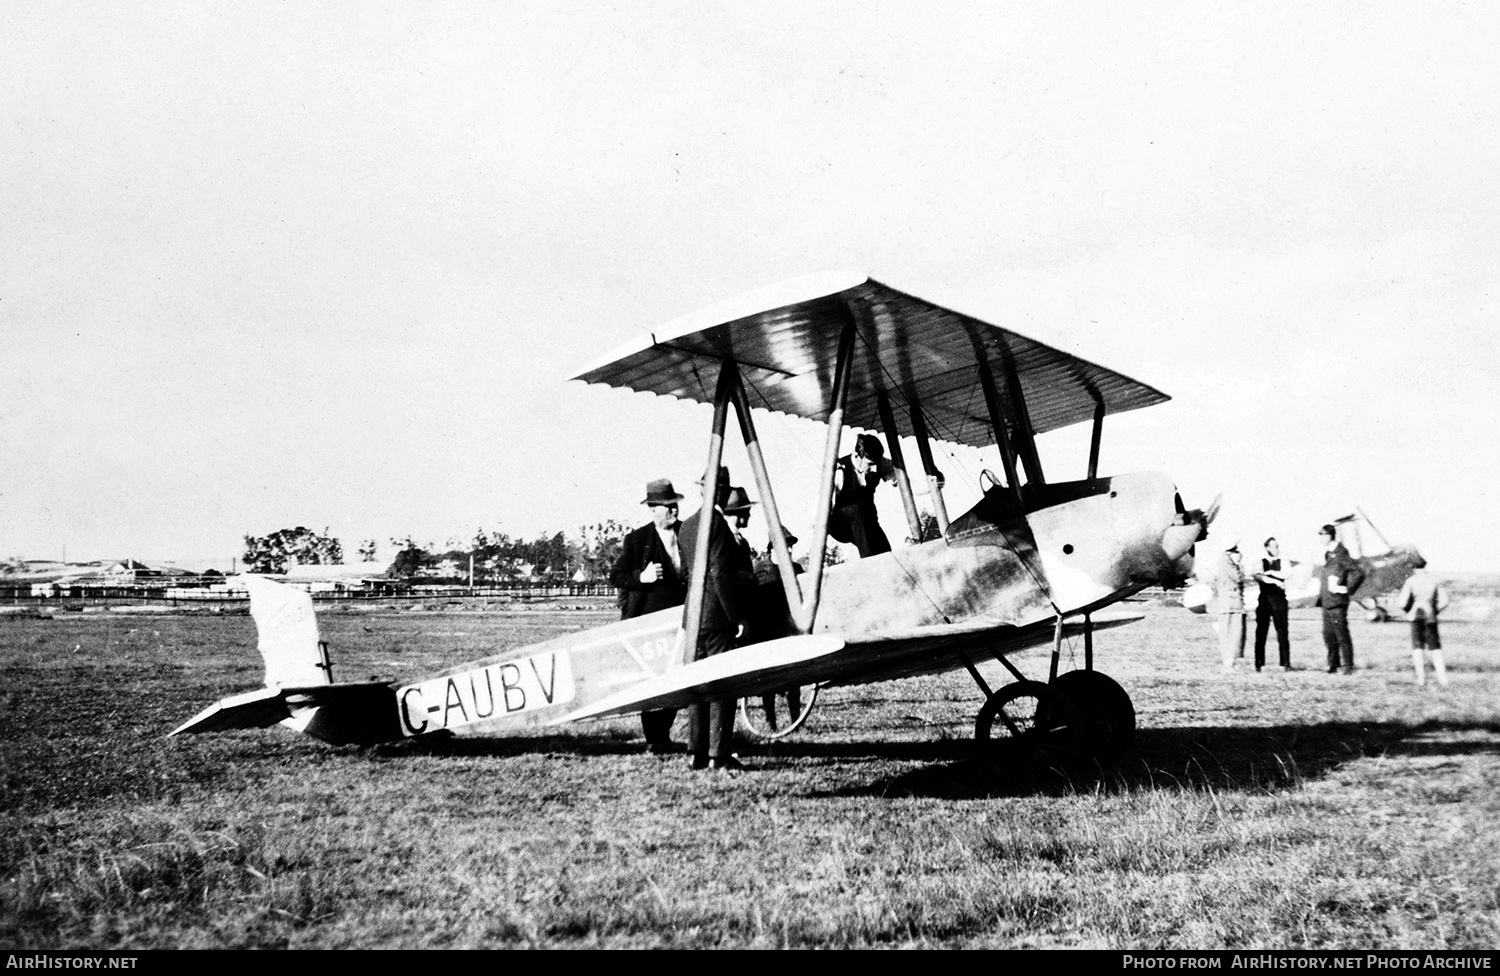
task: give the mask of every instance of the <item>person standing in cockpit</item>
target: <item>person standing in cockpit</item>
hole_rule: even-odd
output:
[[[874,434],[861,434],[856,437],[853,453],[840,459],[835,470],[833,509],[829,518],[829,534],[838,541],[855,544],[861,558],[891,551],[891,544],[880,525],[873,495],[881,479],[893,477],[892,466],[885,458],[883,445]]]

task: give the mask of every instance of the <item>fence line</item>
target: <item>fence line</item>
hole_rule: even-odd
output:
[[[573,597],[617,597],[617,590],[609,583],[538,583],[498,584],[472,587],[433,585],[379,587],[372,589],[313,590],[310,595],[315,602],[352,603],[383,601],[422,602],[437,599],[489,598],[538,599]],[[248,595],[242,591],[209,590],[205,588],[131,586],[63,586],[48,594],[33,594],[30,584],[14,586],[0,586],[0,601],[14,605],[37,606],[77,603],[96,605],[162,603],[170,605],[248,604]]]

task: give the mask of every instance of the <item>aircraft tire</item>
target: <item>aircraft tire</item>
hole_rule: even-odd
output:
[[[1130,696],[1121,685],[1103,673],[1089,670],[1076,670],[1057,676],[1055,688],[1071,700],[1079,711],[1084,732],[1083,750],[1086,757],[1102,769],[1110,767],[1122,757],[1132,742],[1136,726],[1136,716]]]
[[[1022,680],[1009,685],[987,699],[976,718],[975,741],[982,755],[997,766],[1016,761],[1039,768],[1064,771],[1072,767],[1083,757],[1084,731],[1078,711],[1069,699],[1041,682]]]
[[[772,741],[787,737],[801,728],[813,710],[818,694],[818,685],[812,684],[783,690],[774,694],[740,699],[738,707],[739,727],[750,737],[759,741]]]

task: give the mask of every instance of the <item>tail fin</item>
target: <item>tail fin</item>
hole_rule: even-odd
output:
[[[265,685],[269,688],[284,687],[308,687],[333,684],[325,643],[321,641],[310,594],[302,589],[281,584],[259,576],[247,575],[243,579],[251,600],[251,614],[258,631],[258,649],[266,665]]]
[[[219,701],[171,732],[169,736],[267,727],[277,723],[331,743],[372,743],[400,738],[393,685],[387,682],[333,684],[326,643],[321,641],[310,593],[256,576],[244,577],[251,600],[251,614],[258,632],[258,647],[266,666],[265,687]]]

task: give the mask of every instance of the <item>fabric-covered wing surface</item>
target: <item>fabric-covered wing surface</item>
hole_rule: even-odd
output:
[[[711,403],[721,362],[737,362],[752,405],[818,421],[828,420],[840,334],[851,318],[857,331],[845,418],[847,426],[879,429],[877,397],[884,390],[895,403],[914,398],[920,401],[935,438],[982,448],[994,441],[978,379],[977,355],[988,360],[1007,416],[1016,416],[1006,378],[1012,369],[1018,378],[1034,432],[1042,433],[1092,419],[1100,402],[1109,415],[1166,401],[1167,395],[1132,379],[1016,333],[907,294],[864,276],[834,273],[804,278],[743,295],[683,317],[576,374],[573,379]]]
[[[963,654],[983,658],[992,653],[1014,653],[1051,644],[1054,623],[1047,621],[1022,628],[979,617],[966,622],[879,633],[797,636],[743,647],[676,668],[557,719],[563,722],[663,708],[679,708],[713,698],[736,698],[773,692],[794,685],[852,685],[940,673],[964,667]],[[1140,613],[1095,614],[1091,624],[1095,631],[1129,624],[1144,619]],[[1064,639],[1081,638],[1086,624],[1079,618],[1064,625]]]

